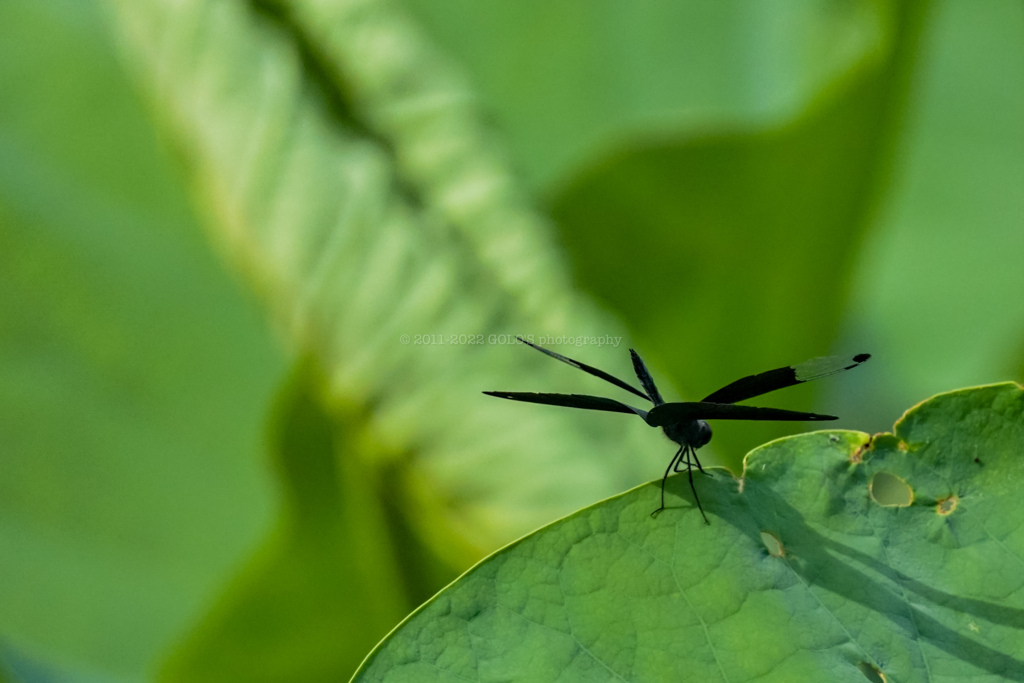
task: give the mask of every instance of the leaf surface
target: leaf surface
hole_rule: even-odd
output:
[[[879,673],[894,681],[1024,680],[1024,509],[1020,497],[1020,454],[1024,449],[1024,390],[1017,384],[1000,384],[942,394],[908,411],[891,433],[875,436],[849,431],[818,432],[777,440],[749,453],[741,481],[719,470],[696,480],[711,526],[702,524],[683,475],[671,478],[669,488],[675,502],[655,520],[649,514],[657,506],[658,486],[646,485],[583,510],[542,529],[484,560],[400,625],[365,661],[355,681],[582,680],[863,681]],[[901,478],[914,492],[910,506],[881,506],[871,497],[871,482],[878,472]]]

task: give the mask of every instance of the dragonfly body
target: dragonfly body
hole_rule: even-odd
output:
[[[712,439],[712,428],[706,420],[695,419],[697,420],[685,420],[669,424],[662,427],[664,434],[672,441],[682,446],[687,446],[698,449],[705,445]]]
[[[736,405],[740,401],[856,367],[870,358],[870,354],[859,354],[852,357],[816,358],[799,365],[780,368],[742,378],[712,393],[699,402],[683,402],[665,403],[639,354],[630,349],[634,369],[643,391],[605,372],[518,338],[522,342],[543,353],[604,380],[652,403],[653,407],[648,411],[608,398],[587,395],[488,391],[482,393],[501,398],[525,402],[639,415],[651,427],[660,427],[668,438],[680,446],[667,468],[661,482],[661,505],[651,516],[664,510],[664,487],[668,476],[686,466],[696,505],[707,522],[693,483],[693,467],[704,472],[695,451],[710,442],[712,431],[707,419],[769,420],[776,421],[807,421],[836,420],[834,416],[770,408]]]

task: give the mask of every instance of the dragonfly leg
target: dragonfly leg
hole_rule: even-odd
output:
[[[702,474],[708,474],[703,469],[699,460],[696,453],[696,449],[691,449],[692,456],[695,463],[697,467]]]
[[[689,456],[688,451],[688,447],[683,447],[682,455],[676,463],[673,472],[680,472],[682,467],[685,466],[688,470],[692,465]]]
[[[678,452],[676,453],[666,469],[661,482],[661,503],[660,507],[651,513],[651,517],[656,517],[658,513],[665,509],[664,492],[665,494],[665,485],[667,478],[673,469],[685,449],[682,446]]]
[[[700,512],[706,524],[710,524],[699,501],[699,497],[696,491],[693,479],[693,461],[695,461],[699,469],[700,467],[699,460],[697,460],[695,449],[691,447],[683,447],[687,451],[686,456],[686,462],[689,481],[694,498]],[[691,454],[694,457],[692,462],[690,458]],[[704,472],[701,467],[700,471]]]

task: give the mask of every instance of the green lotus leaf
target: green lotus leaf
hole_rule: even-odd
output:
[[[683,474],[669,480],[670,508],[652,519],[659,495],[656,482],[636,488],[549,525],[487,558],[413,614],[371,653],[353,680],[360,681],[536,680],[703,681],[934,681],[1024,680],[1024,506],[1021,502],[1021,454],[1024,450],[1024,392],[1018,384],[1008,383],[954,391],[919,404],[898,421],[893,432],[872,436],[854,431],[822,431],[776,440],[748,454],[740,479],[718,470],[696,482],[712,524],[703,524]],[[883,480],[906,502],[877,490]]]

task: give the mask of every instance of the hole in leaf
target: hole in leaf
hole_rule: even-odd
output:
[[[862,661],[857,665],[862,674],[870,681],[873,683],[887,683],[887,679],[883,673],[875,666],[867,662]]]
[[[909,506],[913,500],[913,492],[909,485],[898,476],[885,472],[878,472],[873,477],[869,488],[872,499],[881,506],[892,507],[902,507]]]
[[[779,539],[775,536],[767,532],[761,532],[760,536],[762,541],[771,556],[780,557],[785,555],[785,550]]]
[[[957,506],[958,502],[958,497],[954,494],[938,501],[936,508],[937,514],[945,516],[953,512]]]

